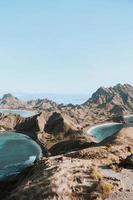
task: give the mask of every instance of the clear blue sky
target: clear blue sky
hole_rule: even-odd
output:
[[[35,92],[52,93],[90,93],[100,86],[108,86],[113,85],[119,82],[124,83],[124,82],[133,83],[133,0],[20,0],[4,0],[0,2],[0,75],[0,92]]]

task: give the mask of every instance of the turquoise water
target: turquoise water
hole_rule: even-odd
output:
[[[34,115],[34,113],[30,111],[22,110],[18,110],[4,109],[0,109],[0,113],[8,113],[21,115],[23,117],[29,117],[33,115]]]
[[[8,133],[4,133],[0,134],[0,179],[6,178],[7,177],[18,173],[24,168],[27,166],[32,165],[35,160],[40,158],[42,155],[42,151],[39,145],[30,138],[29,137],[19,133],[11,132],[6,132]]]
[[[94,136],[97,141],[100,142],[106,138],[114,134],[122,129],[123,125],[124,124],[117,124],[113,123],[115,124],[111,123],[113,124],[105,124],[95,127],[90,130],[90,134]]]

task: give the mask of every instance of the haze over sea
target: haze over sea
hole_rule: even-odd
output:
[[[38,99],[43,99],[45,98],[50,100],[55,101],[55,102],[61,104],[59,103],[68,104],[70,103],[75,104],[81,104],[88,100],[88,98],[91,96],[88,94],[51,94],[45,93],[47,94],[16,94],[17,97],[24,100],[28,100],[35,99],[40,98]]]
[[[65,104],[70,104],[68,103],[77,104],[81,104],[88,100],[88,98],[91,96],[88,94],[55,94],[41,93],[35,94],[37,93],[32,94],[34,93],[29,94],[27,93],[14,93],[13,95],[15,96],[21,100],[27,101],[31,100],[40,99],[46,99],[54,101],[57,103],[62,104],[62,103]],[[4,97],[3,96],[2,92],[0,95],[0,98]]]

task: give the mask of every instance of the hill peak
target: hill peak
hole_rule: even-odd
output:
[[[17,98],[10,93],[6,93],[8,94],[4,94],[2,98],[2,99],[15,98]]]
[[[120,83],[116,85],[113,87],[104,88],[106,87],[100,87],[96,92],[92,94],[92,97],[83,105],[86,105],[95,104],[96,106],[112,112],[114,109],[114,107],[117,113],[117,109],[115,108],[121,107],[121,110],[131,112],[133,112],[133,86],[130,86],[132,85],[125,83],[127,84],[120,84]]]

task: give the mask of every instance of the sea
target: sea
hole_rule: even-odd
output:
[[[19,133],[13,132],[5,132],[3,135],[1,132],[0,137],[0,180],[7,178],[9,176],[11,176],[17,174],[24,168],[33,164],[36,159],[40,159],[42,156],[42,151],[40,147],[37,143],[27,136]]]
[[[18,93],[14,95],[17,96],[19,99],[24,100],[29,100],[36,99],[40,98],[38,99],[44,99],[44,98],[57,102],[55,103],[64,104],[66,105],[71,103],[72,104],[82,104],[87,101],[90,97],[90,95],[88,94],[39,94],[41,93],[37,94],[28,94],[22,93]]]

